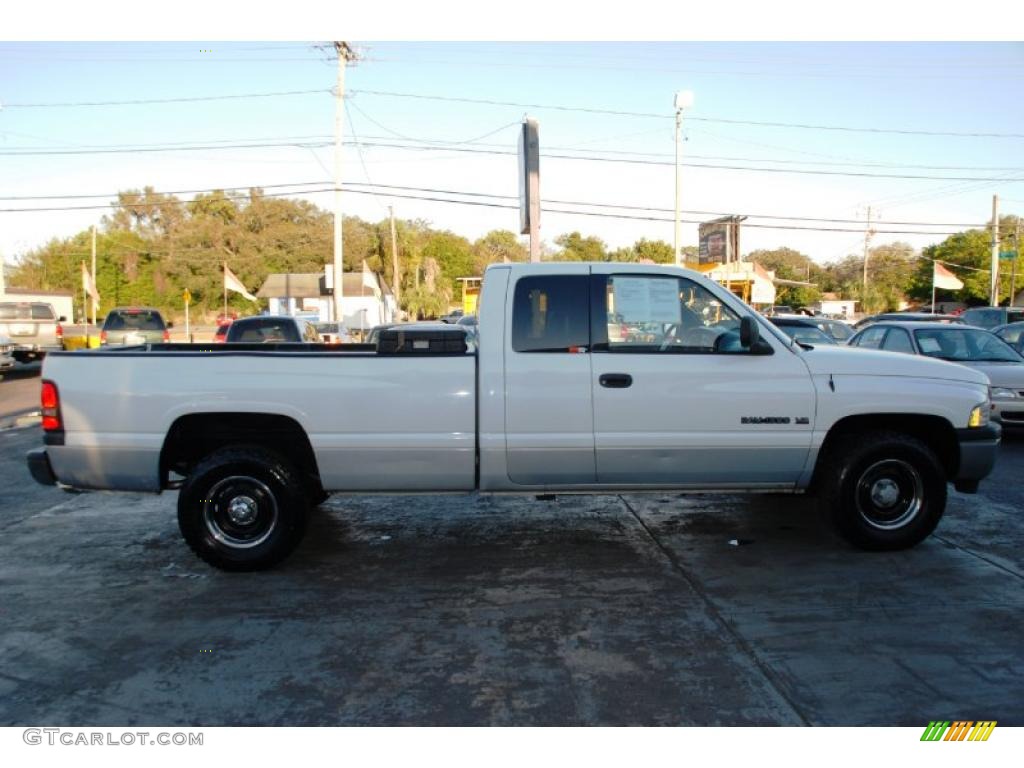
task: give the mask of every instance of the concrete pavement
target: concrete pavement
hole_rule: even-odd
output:
[[[0,724],[410,724],[433,725],[508,724],[730,724],[925,725],[929,719],[994,719],[1005,725],[1024,725],[1024,646],[1020,643],[1024,530],[1020,518],[1024,440],[1007,440],[996,471],[977,497],[955,494],[937,534],[909,553],[872,554],[851,550],[822,526],[807,500],[791,497],[641,495],[560,497],[547,503],[530,497],[334,497],[319,510],[299,551],[277,571],[226,575],[198,561],[179,540],[172,494],[65,493],[31,483],[21,457],[41,440],[37,428],[0,431]]]

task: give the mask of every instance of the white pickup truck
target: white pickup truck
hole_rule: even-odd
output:
[[[28,464],[37,481],[74,488],[150,491],[179,488],[178,517],[183,537],[200,558],[223,569],[247,570],[269,567],[288,555],[300,540],[307,514],[331,492],[605,492],[653,490],[815,492],[839,532],[862,549],[895,549],[913,546],[932,532],[944,511],[948,483],[972,493],[994,465],[1000,428],[989,422],[989,383],[983,372],[933,359],[870,350],[798,345],[718,284],[681,268],[614,263],[548,263],[492,266],[487,270],[479,306],[479,332],[385,330],[377,346],[156,344],[126,349],[52,353],[44,363],[42,390],[44,448],[29,453]]]

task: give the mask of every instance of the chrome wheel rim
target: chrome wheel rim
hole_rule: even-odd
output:
[[[210,535],[217,541],[225,546],[236,549],[248,549],[260,545],[270,537],[276,527],[278,519],[278,507],[273,494],[268,486],[256,478],[245,476],[230,476],[217,482],[202,501],[204,523]]]
[[[886,459],[871,464],[861,475],[857,483],[855,495],[858,512],[863,520],[870,526],[879,530],[888,531],[898,529],[907,525],[919,514],[924,502],[924,482],[918,470],[907,462],[899,459]]]

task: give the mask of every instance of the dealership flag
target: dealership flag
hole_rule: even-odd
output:
[[[87,294],[92,298],[94,303],[98,305],[100,301],[100,297],[95,283],[90,273],[86,267],[84,259],[81,263],[83,292]]]
[[[937,262],[933,262],[933,284],[935,288],[951,290],[958,290],[964,287],[963,282],[957,278],[954,274]]]
[[[243,284],[230,270],[225,262],[224,267],[224,288],[225,292],[229,290],[239,293],[251,301],[258,301],[257,297],[248,292]]]

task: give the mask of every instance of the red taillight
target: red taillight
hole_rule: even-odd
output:
[[[63,341],[63,329],[59,322],[56,326],[56,337],[58,341]]]
[[[106,344],[107,342],[107,333],[105,330],[101,330],[100,335],[100,343],[102,344]]]
[[[165,329],[163,332],[163,340],[166,344],[166,342],[170,342],[170,336],[169,331]]]
[[[42,381],[41,394],[42,427],[46,431],[53,431],[62,429],[62,424],[60,412],[59,395],[55,384],[47,380]]]

